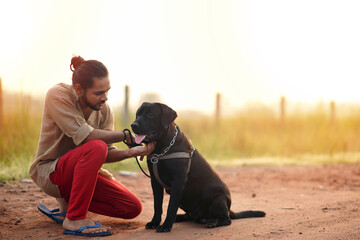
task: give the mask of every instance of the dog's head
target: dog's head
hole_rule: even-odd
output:
[[[131,124],[131,128],[136,135],[135,139],[137,144],[140,144],[141,142],[146,143],[159,140],[163,136],[164,136],[168,127],[177,117],[177,113],[172,109],[166,105],[161,103],[152,103],[144,102],[138,109],[136,113],[136,117],[135,121]]]

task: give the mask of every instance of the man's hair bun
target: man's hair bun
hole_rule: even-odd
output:
[[[85,61],[81,56],[73,56],[71,60],[70,68],[73,73],[79,66],[80,65]]]
[[[108,76],[108,71],[106,67],[100,62],[96,60],[85,60],[80,56],[73,55],[71,61],[70,68],[73,73],[72,74],[72,82],[74,87],[76,84],[80,84],[82,88],[86,89],[87,88],[91,88],[93,85],[94,78],[100,78]]]

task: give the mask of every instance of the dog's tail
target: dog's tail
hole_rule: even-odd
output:
[[[258,217],[265,217],[266,213],[262,211],[254,211],[248,210],[250,211],[243,211],[235,213],[236,212],[230,211],[230,218],[233,219],[247,218]]]

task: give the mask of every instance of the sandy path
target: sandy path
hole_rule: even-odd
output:
[[[117,179],[139,196],[143,203],[144,210],[140,216],[132,220],[115,219],[90,213],[90,217],[112,227],[113,235],[99,239],[196,239],[328,239],[360,239],[360,165],[330,165],[326,166],[257,167],[221,168],[215,169],[228,185],[232,193],[232,209],[238,211],[250,209],[265,210],[267,214],[266,218],[234,220],[231,226],[208,229],[194,222],[175,223],[171,233],[157,233],[152,230],[145,230],[144,225],[152,218],[152,193],[149,180],[139,172],[135,177],[116,175]],[[37,211],[36,204],[43,203],[50,207],[56,207],[54,199],[41,192],[33,182],[26,182],[17,181],[5,184],[0,182],[0,239],[74,239],[74,236],[63,235],[61,225],[55,223]],[[167,206],[168,196],[164,202],[164,213]],[[75,237],[79,239],[90,239],[85,237]]]

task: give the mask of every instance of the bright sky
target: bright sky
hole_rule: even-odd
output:
[[[109,69],[112,87],[109,100],[111,104],[123,103],[123,87],[128,84],[131,89],[131,102],[134,107],[139,106],[139,97],[146,92],[156,92],[160,94],[164,102],[176,109],[190,109],[211,112],[215,105],[215,96],[218,91],[224,95],[226,107],[236,107],[250,101],[278,102],[282,94],[292,101],[314,102],[323,101],[360,102],[360,0],[338,0],[251,0],[245,1],[207,0],[153,0],[149,1],[63,0],[0,0],[0,73],[5,90],[28,92],[34,94],[44,94],[48,88],[59,82],[71,83],[70,59],[74,53],[86,59],[95,59],[104,63]]]

